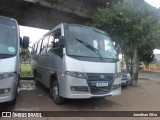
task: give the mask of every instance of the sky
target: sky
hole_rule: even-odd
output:
[[[34,43],[40,39],[43,35],[49,31],[49,30],[42,29],[30,27],[22,26],[20,26],[20,35],[23,39],[23,36],[28,36],[30,39],[30,46],[34,45],[32,44]]]
[[[153,6],[156,6],[154,7],[159,8],[160,6],[160,0],[144,0]]]
[[[20,26],[20,33],[21,37],[26,36],[30,37],[30,46],[32,46],[34,42],[35,42],[40,39],[43,35],[49,31],[49,30],[42,29],[30,27],[22,26]],[[160,6],[160,0],[144,0],[153,6],[156,6],[154,7],[159,8]],[[156,49],[154,50],[154,54],[160,54],[160,50]]]

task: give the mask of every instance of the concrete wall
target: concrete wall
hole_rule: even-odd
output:
[[[28,2],[26,2],[19,0],[1,0],[0,3],[0,15],[11,17],[15,19],[17,19],[18,23],[21,25],[34,27],[46,29],[50,29],[56,25],[63,22],[72,23],[83,24],[89,21],[90,19],[85,17],[70,13],[69,13],[59,10],[52,8],[41,6],[41,5]]]
[[[35,1],[31,0],[36,4],[41,4],[39,5],[43,6],[56,9],[62,11],[67,12],[65,13],[70,13],[80,16],[89,18],[93,18],[93,17],[97,11],[97,8],[100,7],[105,7],[106,5],[110,5],[118,1],[123,1],[121,0],[33,0]]]
[[[54,26],[58,24],[63,22],[70,23],[84,24],[90,21],[96,13],[98,7],[104,7],[118,1],[123,1],[121,0],[0,0],[0,15],[11,17],[17,19],[18,23],[21,25],[35,27],[47,29],[51,29]]]

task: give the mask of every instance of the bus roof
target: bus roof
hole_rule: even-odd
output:
[[[9,21],[13,21],[17,22],[15,19],[3,16],[0,15],[0,19],[8,20]]]
[[[65,26],[66,25],[72,26],[70,25],[75,26],[79,26],[88,28],[93,29],[102,33],[106,34],[106,32],[97,28],[92,27],[84,25],[78,24],[62,23],[59,24],[52,29],[43,36],[44,37],[51,33],[59,28],[61,28]]]

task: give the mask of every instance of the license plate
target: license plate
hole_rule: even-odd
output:
[[[123,81],[122,82],[122,83],[126,83],[126,80],[125,80]]]
[[[108,82],[97,82],[96,85],[98,87],[104,87],[108,86]]]

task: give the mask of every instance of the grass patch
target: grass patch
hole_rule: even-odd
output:
[[[154,63],[148,65],[151,67],[156,67],[158,65],[156,64],[152,64]]]
[[[21,64],[21,72],[20,76],[23,77],[30,76],[31,70],[31,65],[30,64],[26,64],[25,66],[25,64]]]

